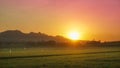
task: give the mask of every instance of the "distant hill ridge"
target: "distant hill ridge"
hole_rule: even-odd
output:
[[[6,30],[8,31],[1,32],[0,35],[0,42],[35,42],[48,41],[52,40],[58,42],[64,42],[68,40],[68,39],[61,36],[50,36],[46,34],[40,32],[38,33],[31,32],[29,33],[24,33],[19,30]]]

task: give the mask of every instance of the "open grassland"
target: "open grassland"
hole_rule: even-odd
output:
[[[97,47],[95,48],[30,48],[24,49],[20,48],[8,49],[0,49],[0,68],[120,68],[120,47],[108,47],[100,48],[102,47],[97,48]]]

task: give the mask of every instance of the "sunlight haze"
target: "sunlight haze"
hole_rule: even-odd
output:
[[[66,37],[67,32],[71,31],[75,29],[79,31],[80,33],[83,32],[81,40],[91,40],[93,39],[106,41],[107,40],[120,40],[120,1],[118,0],[0,0],[0,32],[7,30],[20,30],[26,33],[31,32],[40,32],[55,36],[56,35],[61,35]]]

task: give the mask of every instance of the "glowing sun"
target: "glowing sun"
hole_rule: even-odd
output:
[[[79,40],[81,35],[80,34],[79,32],[72,32],[68,33],[68,38],[72,40]]]

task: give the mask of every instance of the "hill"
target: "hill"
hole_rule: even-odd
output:
[[[52,41],[50,40],[57,42],[64,42],[68,40],[68,39],[61,36],[50,36],[46,34],[40,32],[38,33],[31,32],[29,33],[24,33],[19,30],[6,30],[8,31],[1,32],[0,35],[0,42],[37,42],[48,41]]]

